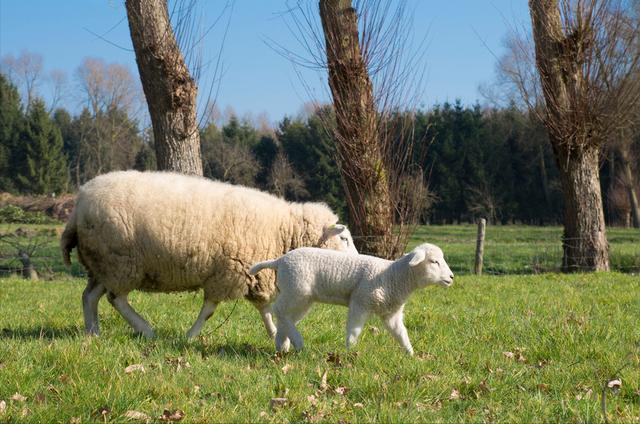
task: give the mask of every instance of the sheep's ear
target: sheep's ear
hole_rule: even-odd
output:
[[[411,253],[410,252],[411,257],[409,262],[409,266],[413,267],[424,261],[426,257],[424,250],[417,250]]]

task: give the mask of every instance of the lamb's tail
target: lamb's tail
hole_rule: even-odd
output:
[[[278,259],[269,260],[261,262],[259,262],[255,264],[250,268],[249,273],[250,275],[254,275],[266,268],[271,269],[277,269],[279,261],[279,257]]]
[[[77,226],[76,209],[75,208],[71,215],[61,236],[60,245],[64,262],[66,266],[71,266],[71,260],[70,255],[72,250],[76,247],[78,243]]]

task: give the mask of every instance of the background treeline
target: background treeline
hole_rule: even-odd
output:
[[[429,200],[425,202],[422,221],[433,223],[452,223],[469,222],[480,216],[502,223],[553,224],[561,222],[562,204],[557,171],[544,128],[531,114],[516,107],[484,108],[478,105],[466,106],[457,101],[414,112],[414,167],[422,170],[430,192]],[[0,191],[24,194],[54,194],[74,191],[80,185],[101,173],[124,169],[155,170],[152,133],[135,119],[128,102],[117,96],[95,96],[75,115],[63,108],[49,109],[44,101],[35,97],[25,106],[15,85],[4,75],[0,73]],[[224,119],[212,119],[200,130],[205,177],[260,188],[292,200],[324,201],[346,217],[340,177],[334,158],[334,148],[326,125],[332,121],[332,109],[327,106],[308,110],[295,117],[284,117],[275,128],[230,114]],[[631,207],[617,172],[614,151],[603,155],[601,170],[605,203],[609,224],[626,224]],[[638,158],[640,139],[636,136],[633,149]],[[634,162],[634,172],[637,176],[638,164]]]

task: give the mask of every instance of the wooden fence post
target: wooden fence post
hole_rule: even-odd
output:
[[[484,244],[486,223],[486,219],[480,218],[478,222],[477,239],[474,272],[477,276],[482,274],[483,260]]]

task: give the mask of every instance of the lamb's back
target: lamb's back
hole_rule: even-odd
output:
[[[295,286],[294,290],[319,302],[347,305],[352,292],[361,284],[367,284],[387,268],[390,262],[380,258],[364,255],[352,254],[323,249],[311,248],[300,248],[290,252],[284,257],[282,270],[289,274],[286,278],[290,283]],[[281,272],[280,266],[277,272]]]

